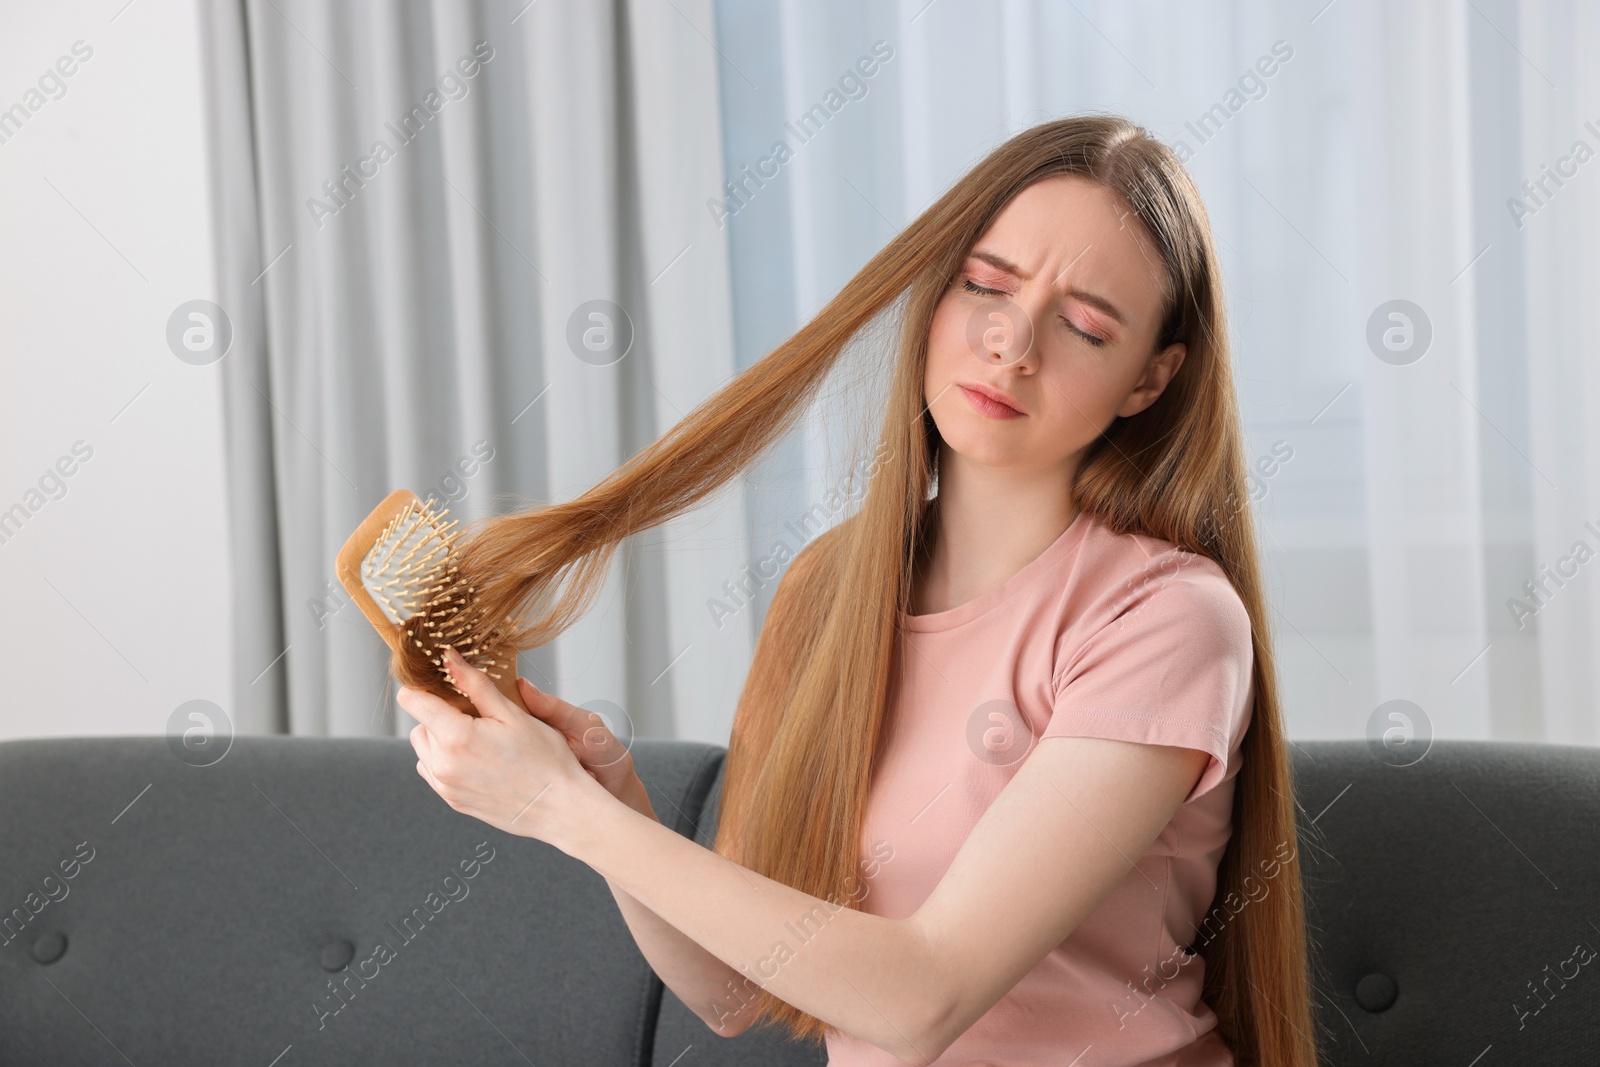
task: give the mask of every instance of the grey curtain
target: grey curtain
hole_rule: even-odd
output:
[[[412,721],[394,705],[385,647],[335,581],[337,549],[373,506],[398,486],[439,497],[463,521],[576,496],[655,438],[733,373],[726,241],[704,204],[723,181],[710,2],[323,3],[319,0],[221,1],[202,5],[208,115],[218,231],[218,289],[236,333],[225,370],[234,589],[237,730],[315,735],[402,735]],[[601,709],[619,733],[725,741],[756,624],[749,611],[723,621],[707,605],[744,564],[743,494],[732,491],[626,546],[597,608],[551,646],[523,653],[520,671],[574,703]]]

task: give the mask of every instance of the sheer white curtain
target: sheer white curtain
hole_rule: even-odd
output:
[[[1518,286],[1526,304],[1527,398],[1531,458],[1547,476],[1533,482],[1532,557],[1523,581],[1535,581],[1548,591],[1528,628],[1538,635],[1534,650],[1544,731],[1549,738],[1593,741],[1600,655],[1600,585],[1593,562],[1600,553],[1600,445],[1594,422],[1600,407],[1600,254],[1600,163],[1600,76],[1593,58],[1600,39],[1600,12],[1591,4],[1537,4],[1523,10],[1518,28],[1522,50],[1534,58],[1517,65],[1522,137],[1506,146],[1515,159],[1515,177],[1534,184],[1532,195],[1518,188],[1519,203],[1537,212],[1523,218],[1521,253],[1527,266]],[[1512,593],[1530,602],[1519,587]]]
[[[816,310],[871,254],[989,149],[1023,126],[1080,110],[1118,110],[1181,150],[1202,189],[1223,254],[1239,389],[1251,451],[1291,734],[1301,737],[1358,737],[1393,724],[1378,708],[1403,699],[1422,709],[1414,728],[1439,735],[1594,743],[1600,561],[1600,441],[1588,426],[1599,407],[1596,224],[1600,193],[1600,82],[1591,59],[1600,43],[1600,14],[1572,0],[1526,3],[1113,3],[780,3],[765,7],[723,0],[716,12],[737,360],[747,366]],[[829,431],[816,425],[751,493],[753,550],[764,551],[828,486],[781,472],[819,470]],[[764,164],[779,140],[789,147],[785,162]]]

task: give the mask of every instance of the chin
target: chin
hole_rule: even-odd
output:
[[[1017,465],[1024,457],[1027,451],[1016,442],[1003,442],[996,440],[993,434],[987,435],[968,431],[951,436],[941,435],[949,449],[966,461],[988,467],[1002,468]]]

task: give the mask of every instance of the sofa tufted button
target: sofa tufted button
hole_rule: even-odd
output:
[[[323,969],[335,972],[341,970],[347,966],[355,954],[355,947],[352,942],[342,939],[338,939],[323,949],[321,955],[320,962]]]
[[[67,945],[67,940],[64,934],[52,931],[40,936],[32,945],[31,954],[36,961],[42,964],[51,964],[60,958],[65,952]]]
[[[1358,1003],[1369,1012],[1377,1013],[1387,1010],[1396,1000],[1398,991],[1397,986],[1393,979],[1384,974],[1372,973],[1361,978],[1356,985],[1355,993]]]

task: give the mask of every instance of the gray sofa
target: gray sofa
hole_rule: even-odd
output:
[[[652,975],[599,876],[546,844],[504,834],[449,809],[417,775],[407,741],[239,737],[213,766],[191,766],[160,737],[15,740],[0,743],[0,908],[7,917],[0,949],[0,1065],[10,1066],[234,1064],[287,1067],[309,1064],[822,1065],[824,1052],[761,1029],[718,1039]],[[1420,764],[1394,769],[1357,742],[1305,742],[1294,747],[1320,1018],[1329,1065],[1593,1064],[1600,1061],[1600,979],[1585,946],[1600,946],[1600,749],[1511,743],[1439,742]],[[724,749],[692,742],[638,741],[634,758],[658,812],[704,844],[713,832]]]

